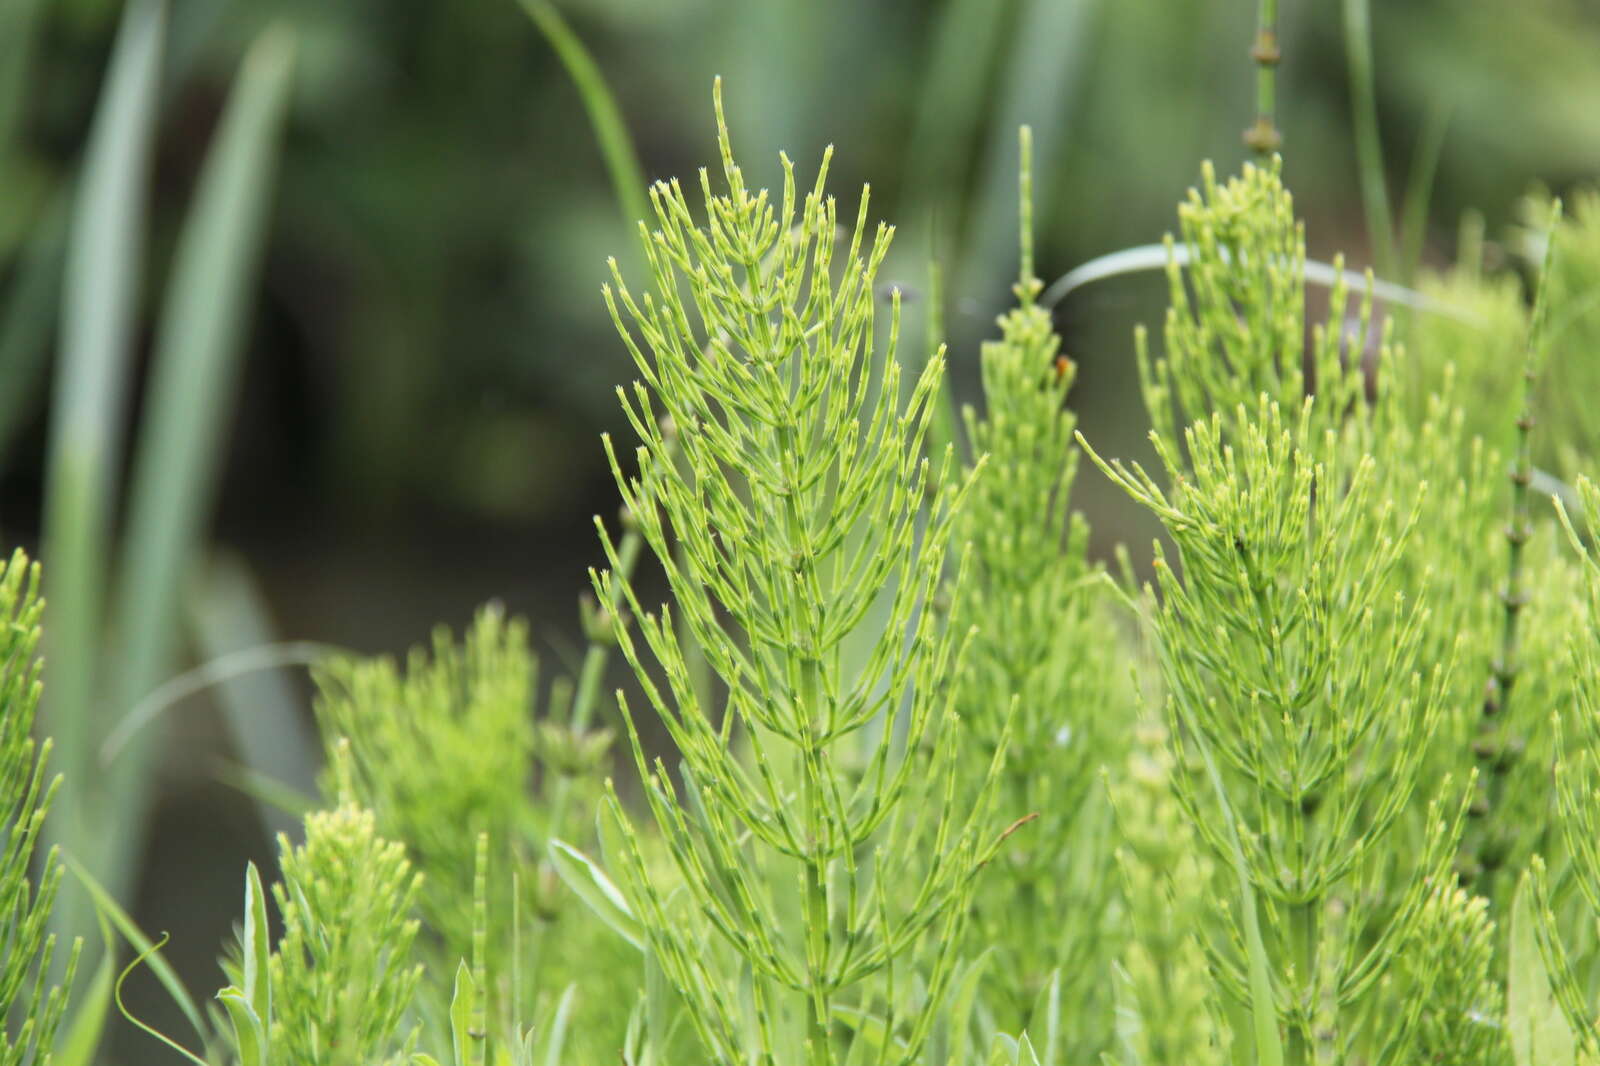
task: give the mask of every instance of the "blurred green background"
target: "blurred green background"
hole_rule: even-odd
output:
[[[269,24],[287,28],[295,46],[292,88],[235,384],[227,387],[200,547],[186,550],[189,568],[214,575],[157,674],[166,677],[227,647],[280,637],[370,651],[399,650],[493,597],[533,619],[550,663],[563,664],[578,644],[576,597],[598,555],[590,517],[616,508],[596,435],[621,423],[611,390],[630,370],[598,296],[608,254],[636,273],[635,238],[616,197],[579,90],[518,0],[171,0],[154,94],[151,168],[129,329],[130,382],[142,382],[189,207],[246,49]],[[1226,173],[1245,157],[1239,134],[1254,115],[1249,48],[1256,6],[1244,0],[559,0],[554,9],[590,51],[613,92],[647,178],[687,177],[713,157],[710,83],[723,75],[736,148],[757,181],[775,183],[780,146],[808,176],[826,143],[836,146],[833,187],[847,203],[870,180],[875,214],[900,226],[886,276],[905,290],[909,343],[919,343],[931,248],[947,266],[947,318],[957,389],[971,395],[977,352],[1015,272],[1015,129],[1025,121],[1036,129],[1039,265],[1047,280],[1094,256],[1159,239],[1205,157]],[[1498,236],[1533,182],[1560,190],[1600,174],[1600,7],[1589,0],[1382,0],[1371,14],[1375,86],[1389,189],[1398,198],[1436,130],[1443,132],[1424,257],[1448,261],[1461,212],[1478,207]],[[49,491],[50,413],[63,344],[60,252],[123,7],[112,0],[0,0],[0,525],[11,542],[37,546]],[[198,989],[215,984],[214,956],[237,911],[242,859],[272,859],[257,805],[223,777],[250,754],[205,692],[168,709],[146,824],[129,827],[126,895],[145,928],[173,930],[172,957]],[[1341,5],[1283,0],[1280,114],[1286,169],[1316,257],[1371,261],[1360,196]],[[1158,318],[1165,283],[1150,276],[1110,280],[1071,295],[1057,321],[1081,370],[1075,399],[1086,435],[1125,455],[1143,439],[1131,363],[1131,325]],[[1089,470],[1078,490],[1102,551],[1125,539],[1140,557],[1150,534]],[[125,477],[149,395],[136,383],[112,409],[112,479]],[[287,689],[236,688],[233,712],[307,697],[296,674]],[[159,1049],[120,1026],[116,1055],[140,1061]],[[292,743],[278,753],[280,774],[303,786],[309,771]],[[161,994],[130,985],[130,1005],[160,1021]]]

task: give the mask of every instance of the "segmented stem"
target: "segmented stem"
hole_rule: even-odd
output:
[[[1532,533],[1530,486],[1533,478],[1532,431],[1535,425],[1535,388],[1542,359],[1549,285],[1561,203],[1554,203],[1550,233],[1539,278],[1525,356],[1521,413],[1517,420],[1517,450],[1509,475],[1512,491],[1510,517],[1504,531],[1507,542],[1507,579],[1500,591],[1503,613],[1500,646],[1485,692],[1479,735],[1473,746],[1484,788],[1473,808],[1480,820],[1473,874],[1485,881],[1493,877],[1502,857],[1488,822],[1501,802],[1506,776],[1523,747],[1523,739],[1507,734],[1506,720],[1519,670],[1519,618],[1530,597],[1524,582],[1523,550]]]
[[[1277,29],[1278,15],[1278,0],[1260,0],[1258,11],[1258,26],[1250,54],[1257,67],[1256,80],[1256,116],[1254,124],[1243,133],[1244,144],[1264,159],[1269,158],[1281,146],[1282,136],[1276,125],[1276,69],[1281,59]]]

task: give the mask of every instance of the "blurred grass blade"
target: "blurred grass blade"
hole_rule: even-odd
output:
[[[1511,907],[1506,1008],[1506,1020],[1513,1059],[1517,1066],[1540,1066],[1571,1063],[1576,1059],[1577,1043],[1552,989],[1551,976],[1537,942],[1537,903],[1531,879],[1525,875],[1518,884]]]
[[[1421,264],[1430,203],[1439,162],[1441,157],[1452,109],[1447,102],[1437,102],[1430,111],[1410,167],[1401,216],[1400,259],[1401,279],[1407,283],[1414,283]]]
[[[313,642],[286,642],[245,647],[210,658],[193,668],[170,677],[127,711],[107,734],[99,749],[100,766],[109,766],[118,759],[123,750],[140,730],[192,697],[211,688],[217,688],[226,693],[230,686],[257,675],[292,667],[309,667],[333,655],[348,654],[346,649]]]
[[[155,949],[156,945],[110,895],[105,887],[75,858],[69,855],[63,860],[91,898],[100,916],[108,919],[121,935],[138,951],[147,956],[145,960],[153,973],[199,1036],[204,1039],[207,1032],[200,1011],[170,963]]]
[[[1343,0],[1343,19],[1361,195],[1378,272],[1385,277],[1399,277],[1392,215],[1386,183],[1384,162],[1378,122],[1373,63],[1369,0]]]
[[[119,441],[143,250],[143,227],[165,22],[165,0],[131,0],[125,8],[89,138],[68,238],[61,310],[61,347],[53,393],[44,500],[42,560],[48,568],[45,650],[46,697],[41,708],[41,733],[55,736],[60,767],[67,777],[54,827],[72,851],[85,856],[93,819],[87,810],[98,775],[91,772],[96,723],[91,720],[102,653],[103,602],[114,509],[114,483],[121,464]],[[86,900],[70,892],[58,901],[51,925],[64,939],[91,932]]]
[[[1187,268],[1191,258],[1189,247],[1179,244],[1168,250],[1164,244],[1146,244],[1111,252],[1084,263],[1053,281],[1044,291],[1039,301],[1045,308],[1053,308],[1073,292],[1090,284],[1124,275],[1165,270],[1170,260]],[[1381,278],[1374,278],[1370,283],[1373,296],[1384,303],[1449,317],[1475,327],[1485,322],[1474,308],[1440,301],[1421,292]],[[1330,289],[1342,283],[1354,291],[1366,291],[1368,281],[1365,273],[1353,270],[1341,270],[1329,263],[1309,259],[1304,262],[1304,282]]]
[[[0,463],[4,460],[18,432],[31,415],[46,368],[52,318],[57,306],[66,233],[68,199],[55,195],[45,214],[35,225],[0,314],[0,406]]]
[[[1013,0],[953,0],[944,9],[934,36],[928,74],[924,79],[908,151],[903,186],[910,209],[905,216],[912,226],[920,229],[939,192],[960,188],[981,127],[986,87],[995,63],[997,43]]]
[[[240,792],[258,805],[286,815],[296,828],[288,833],[292,841],[302,838],[299,829],[305,816],[321,807],[323,802],[316,793],[299,790],[235,762],[226,761],[217,766],[216,777],[219,782]]]
[[[545,1042],[545,1066],[560,1066],[565,1061],[564,1054],[566,1038],[577,990],[576,984],[569,984],[562,993],[553,1017],[546,1031]]]
[[[622,213],[625,231],[631,233],[637,223],[652,218],[646,195],[646,180],[633,143],[613,94],[592,55],[550,0],[521,0],[523,7],[557,55],[578,90],[603,156]]]
[[[300,713],[301,701],[291,680],[282,669],[267,669],[217,677],[217,700],[238,758],[255,775],[273,780],[307,796],[316,794],[315,769],[319,746],[310,726]],[[204,659],[213,663],[250,654],[252,649],[279,649],[304,653],[295,658],[284,654],[277,665],[282,666],[328,655],[334,649],[303,643],[279,645],[261,595],[242,561],[224,556],[215,560],[200,580],[191,584],[186,606],[194,643]],[[301,819],[259,799],[257,805],[270,840],[281,832],[295,835]]]
[[[250,49],[200,174],[194,200],[179,236],[169,285],[157,329],[148,399],[134,463],[128,507],[128,529],[120,562],[113,629],[117,642],[107,693],[118,712],[135,705],[160,683],[170,669],[177,644],[180,593],[201,540],[234,393],[246,317],[260,266],[280,139],[291,83],[294,41],[285,29],[270,29]],[[149,755],[162,731],[158,726],[138,736],[108,774],[108,796],[116,798],[101,815],[104,867],[124,879],[108,883],[120,895],[131,867],[147,800]]]

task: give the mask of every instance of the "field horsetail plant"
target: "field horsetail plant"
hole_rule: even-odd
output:
[[[602,296],[638,378],[618,391],[630,438],[601,443],[622,505],[616,523],[600,518],[572,675],[541,671],[528,624],[495,605],[402,658],[324,655],[311,670],[325,768],[272,869],[247,868],[242,919],[209,1013],[195,1004],[157,949],[75,856],[48,847],[49,740],[31,737],[39,697],[40,571],[19,553],[0,573],[0,1066],[86,1066],[122,992],[113,929],[172,995],[200,1050],[146,1029],[200,1066],[699,1066],[1600,1066],[1600,430],[1585,388],[1600,380],[1600,194],[1528,198],[1509,247],[1526,276],[1492,262],[1482,223],[1466,221],[1453,266],[1381,278],[1310,259],[1278,156],[1276,3],[1260,5],[1254,161],[1229,178],[1205,164],[1168,241],[1043,284],[1035,258],[1033,134],[1021,129],[1018,270],[995,336],[971,352],[944,349],[942,287],[930,285],[927,324],[903,332],[900,290],[880,281],[894,229],[826,191],[831,150],[807,179],[783,156],[777,194],[752,183],[735,159],[716,83],[717,167],[649,187],[640,281],[613,261]],[[1052,301],[1075,284],[1165,260],[1166,318],[1130,341],[1156,462],[1118,456],[1069,409],[1081,366],[1056,332]],[[1101,475],[1161,527],[1152,555],[1100,562],[1074,494]],[[639,192],[615,103],[553,4],[524,4],[581,86],[628,199]],[[64,869],[99,904],[107,946],[77,989],[79,946],[49,932]],[[958,405],[946,360],[975,359],[982,394]]]
[[[719,86],[718,117],[725,194],[701,171],[706,218],[700,226],[676,182],[651,188],[659,229],[643,233],[654,289],[637,298],[618,275],[606,296],[643,378],[620,396],[641,444],[632,457],[641,473],[630,478],[607,442],[627,511],[666,571],[677,610],[649,611],[624,578],[613,539],[600,529],[613,570],[594,575],[599,599],[635,615],[639,637],[623,629],[619,644],[682,756],[679,775],[649,758],[626,698],[621,700],[647,797],[679,884],[666,883],[649,868],[614,791],[607,808],[625,838],[624,883],[633,908],[645,917],[649,950],[677,990],[708,1053],[726,1063],[800,1061],[776,1049],[804,1046],[804,1062],[916,1062],[942,1009],[976,875],[998,838],[987,824],[988,796],[1005,744],[999,737],[987,782],[973,797],[956,795],[954,685],[963,640],[931,607],[944,579],[956,516],[971,479],[950,477],[953,456],[923,457],[924,440],[939,394],[944,354],[935,353],[902,402],[896,297],[880,359],[875,348],[874,280],[893,231],[881,224],[869,234],[865,191],[853,226],[840,230],[835,201],[825,193],[826,156],[812,190],[801,195],[786,157],[781,203],[748,189],[722,123]],[[704,655],[724,697],[720,711],[692,681],[684,648],[690,641]]]

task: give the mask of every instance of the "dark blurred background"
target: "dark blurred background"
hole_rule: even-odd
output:
[[[598,556],[590,516],[616,509],[597,433],[622,428],[611,388],[632,374],[598,295],[611,253],[637,278],[636,239],[618,204],[577,89],[517,0],[173,0],[159,122],[146,287],[153,302],[202,158],[246,44],[270,21],[289,24],[298,39],[297,82],[212,535],[255,576],[277,635],[374,652],[400,650],[494,597],[532,618],[548,663],[562,665],[578,644],[576,598]],[[874,213],[901,228],[885,277],[903,284],[913,339],[924,311],[933,220],[949,281],[949,329],[957,387],[971,395],[977,350],[1015,275],[1015,127],[1036,128],[1039,272],[1049,279],[1094,256],[1160,239],[1204,158],[1226,174],[1246,156],[1239,136],[1254,114],[1249,49],[1256,5],[1237,0],[562,0],[557,5],[612,87],[648,178],[686,176],[714,157],[711,82],[722,74],[735,147],[755,180],[776,183],[780,146],[808,176],[825,144],[836,145],[833,188],[851,206],[859,183],[872,182]],[[1376,86],[1390,189],[1400,194],[1429,124],[1449,115],[1431,203],[1427,259],[1448,261],[1461,212],[1481,208],[1497,235],[1532,182],[1563,188],[1600,174],[1600,6],[1589,0],[1381,0],[1372,14]],[[213,958],[236,910],[242,858],[271,859],[254,806],[214,773],[227,741],[204,697],[178,704],[137,909],[147,928],[174,930],[173,954],[199,989],[214,986]],[[113,0],[0,0],[0,50],[27,48],[19,113],[0,116],[0,280],[13,273],[33,221],[78,165],[121,7]],[[1280,98],[1286,175],[1307,224],[1311,255],[1367,263],[1339,4],[1283,0]],[[1057,312],[1067,349],[1081,365],[1075,400],[1086,435],[1125,455],[1144,437],[1131,362],[1131,325],[1158,321],[1165,283],[1151,275],[1107,281],[1074,294]],[[0,468],[0,517],[10,541],[38,539],[48,380],[17,398],[25,414]],[[1150,534],[1088,468],[1077,491],[1102,551],[1124,539],[1141,559]]]

